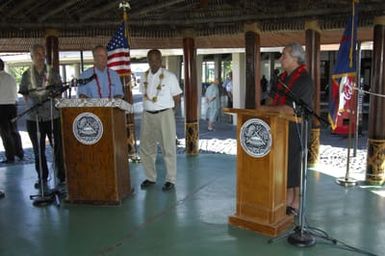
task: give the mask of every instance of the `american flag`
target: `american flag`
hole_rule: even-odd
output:
[[[127,75],[131,73],[130,62],[129,46],[128,41],[125,35],[125,30],[124,23],[122,23],[107,45],[108,59],[107,66],[112,69],[118,72],[119,75],[122,76]]]

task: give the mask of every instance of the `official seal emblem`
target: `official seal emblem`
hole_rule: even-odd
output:
[[[101,138],[103,134],[103,125],[99,117],[92,113],[88,112],[85,112],[80,114],[74,119],[73,124],[73,133],[76,138],[79,142],[83,144],[90,145],[97,143]]]
[[[249,155],[256,158],[264,157],[270,152],[272,144],[272,138],[270,126],[264,121],[257,118],[253,118],[248,120],[241,126],[240,133],[240,143],[244,151]]]

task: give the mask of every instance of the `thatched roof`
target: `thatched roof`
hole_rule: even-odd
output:
[[[261,46],[275,46],[282,45],[290,41],[304,41],[304,25],[307,20],[318,20],[321,30],[321,43],[338,43],[347,19],[352,11],[352,0],[129,0],[128,23],[130,29],[131,47],[138,49],[157,47],[158,48],[181,48],[183,35],[186,30],[193,30],[196,37],[196,46],[200,48],[231,47],[244,47],[244,24],[257,22],[261,30]],[[60,50],[75,50],[88,49],[94,45],[107,42],[123,19],[123,9],[118,6],[123,1],[85,0],[42,0],[38,1],[30,0],[5,0],[0,2],[0,51],[26,51],[33,42],[44,42],[44,37],[49,29],[53,29],[59,34]],[[385,15],[385,0],[361,0],[359,6],[360,10],[359,19],[359,40],[371,40],[372,36],[373,17]]]

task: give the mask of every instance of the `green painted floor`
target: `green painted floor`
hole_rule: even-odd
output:
[[[363,255],[342,248],[328,241],[317,238],[316,246],[308,248],[299,248],[290,244],[284,239],[268,244],[269,238],[250,231],[240,229],[227,225],[227,217],[235,212],[235,176],[236,156],[213,154],[202,154],[196,157],[178,156],[178,173],[176,191],[166,193],[161,190],[164,174],[162,160],[158,164],[160,175],[157,185],[145,191],[140,189],[139,184],[144,178],[141,164],[130,164],[132,182],[136,193],[123,201],[121,206],[100,206],[74,205],[63,203],[59,207],[54,204],[44,207],[34,207],[29,196],[38,192],[32,187],[36,177],[33,165],[18,165],[0,168],[0,189],[5,191],[6,197],[0,200],[0,256],[36,255],[41,256],[80,255],[201,255],[286,255]],[[306,217],[307,225],[324,230],[328,235],[349,245],[377,255],[385,255],[385,201],[383,188],[369,188],[357,187],[346,189],[335,184],[335,178],[309,170]]]

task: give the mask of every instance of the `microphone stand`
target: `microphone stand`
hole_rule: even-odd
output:
[[[48,191],[48,186],[47,188],[47,192],[45,191],[46,189],[46,184],[44,184],[43,177],[43,168],[42,159],[41,140],[41,135],[39,121],[39,116],[38,107],[40,107],[44,102],[35,105],[29,109],[27,110],[29,111],[22,113],[25,114],[35,109],[36,109],[36,116],[35,123],[36,121],[37,139],[38,148],[39,160],[38,158],[39,164],[39,176],[40,190],[40,194],[34,195],[30,195],[30,199],[33,200],[33,205],[36,206],[46,206],[52,203],[53,199],[49,192]]]
[[[57,189],[56,178],[56,170],[54,176],[54,180],[55,188],[49,191],[43,181],[43,168],[41,146],[40,148],[41,140],[41,135],[39,121],[39,113],[38,108],[48,101],[51,103],[50,109],[51,123],[51,136],[53,151],[53,164],[55,170],[55,142],[53,128],[54,130],[53,119],[53,109],[52,102],[53,104],[53,99],[61,94],[65,91],[71,87],[67,85],[66,86],[50,85],[42,90],[50,90],[47,98],[24,111],[10,121],[15,122],[23,116],[28,113],[34,111],[36,112],[36,121],[37,139],[39,159],[39,176],[40,190],[40,194],[36,195],[30,195],[30,199],[33,200],[33,206],[46,206],[50,204],[55,200],[58,206],[60,206],[60,201],[59,199],[61,194],[66,193]]]
[[[278,80],[287,91],[285,95],[289,97],[293,102],[293,108],[296,114],[297,115],[302,113],[303,120],[301,124],[301,142],[302,150],[301,155],[302,159],[301,164],[300,189],[300,202],[298,216],[298,222],[293,229],[279,236],[268,241],[270,243],[281,239],[287,237],[288,242],[293,245],[300,247],[309,247],[316,244],[315,236],[330,242],[334,245],[338,245],[342,248],[350,251],[354,250],[360,253],[368,255],[376,255],[367,251],[348,245],[343,242],[331,237],[325,232],[317,228],[311,227],[305,227],[305,212],[306,208],[305,205],[306,201],[305,197],[306,193],[307,165],[307,132],[308,130],[310,117],[314,116],[321,121],[329,125],[329,122],[313,112],[311,108],[301,99],[298,98],[282,81]],[[279,93],[283,93],[283,92],[274,88]],[[296,108],[298,104],[299,108]]]
[[[300,185],[299,192],[299,206],[296,226],[290,231],[282,235],[275,238],[269,240],[269,243],[279,240],[285,237],[288,237],[288,242],[293,245],[300,247],[309,247],[315,245],[316,241],[314,237],[310,231],[306,229],[305,225],[306,193],[307,168],[308,146],[308,135],[309,121],[312,116],[314,116],[325,123],[329,124],[330,123],[312,111],[312,108],[306,104],[303,100],[297,97],[290,89],[287,85],[280,80],[277,81],[286,89],[286,93],[275,88],[272,88],[277,92],[286,96],[293,102],[293,109],[296,116],[302,116],[302,121],[300,126],[300,130],[301,158]]]
[[[57,168],[60,168],[60,166],[57,166],[56,161],[56,152],[58,149],[56,148],[58,143],[57,143],[54,130],[54,126],[53,113],[53,97],[58,96],[57,94],[51,95],[51,91],[49,95],[50,103],[50,107],[51,127],[51,137],[53,153],[52,155],[53,157],[53,162],[54,179],[53,177],[54,183],[54,187],[51,191],[51,195],[55,200],[56,205],[60,208],[60,199],[66,192],[58,188],[58,184],[56,179],[58,172]]]

